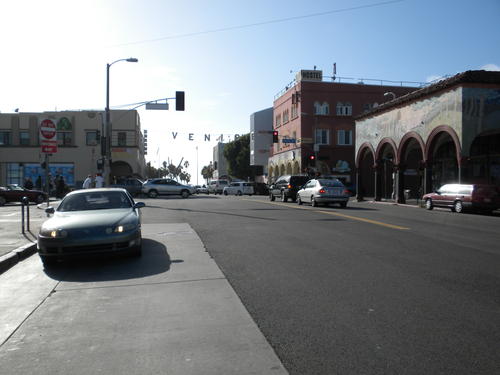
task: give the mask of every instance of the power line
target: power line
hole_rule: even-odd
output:
[[[266,25],[271,24],[287,22],[301,19],[317,17],[332,14],[352,11],[356,10],[377,7],[402,2],[406,0],[390,0],[392,1],[387,1],[353,7],[339,9],[291,17],[259,22],[248,24],[220,28],[202,31],[183,34],[180,34],[133,42],[111,45],[111,47],[117,47],[141,44],[156,42],[167,40],[183,38],[213,33],[223,32]]]

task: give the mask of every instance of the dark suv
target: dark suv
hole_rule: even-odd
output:
[[[470,209],[483,212],[491,212],[496,209],[500,208],[500,197],[498,188],[494,185],[464,184],[445,184],[439,188],[436,192],[430,193],[423,196],[423,200],[427,209],[431,210],[435,207],[445,207],[449,208],[453,211],[459,213],[466,209]]]
[[[280,198],[282,202],[286,202],[289,198],[293,201],[297,200],[296,199],[297,193],[300,188],[311,178],[306,175],[285,175],[278,178],[274,184],[269,187],[269,197],[272,202],[278,197]]]

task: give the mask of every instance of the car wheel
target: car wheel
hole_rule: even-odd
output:
[[[238,196],[241,196],[242,194],[241,190],[240,192],[239,190],[237,193]]]
[[[6,204],[6,202],[7,202],[5,197],[1,196],[0,197],[0,206],[2,206]]]
[[[318,204],[312,195],[311,200],[311,206],[313,207],[317,207],[318,205]]]
[[[282,192],[281,195],[281,201],[283,202],[287,202],[288,198],[284,192]]]
[[[151,190],[148,192],[148,196],[151,198],[156,198],[158,196],[158,192],[155,190]]]
[[[227,191],[226,191],[224,191],[224,195],[226,195],[227,197],[228,193]]]
[[[186,198],[188,198],[190,194],[189,195],[189,191],[185,190],[182,190],[181,193],[181,197],[185,199]]]
[[[270,201],[275,201],[275,197],[271,192],[269,196]]]
[[[425,204],[425,208],[428,210],[432,210],[433,208],[433,204],[431,199],[426,199]]]
[[[39,204],[43,203],[45,200],[44,196],[42,195],[38,195],[36,198],[36,203]]]
[[[453,206],[453,211],[457,213],[462,213],[463,211],[463,206],[462,202],[458,200],[458,201],[455,202]]]
[[[298,205],[302,205],[303,201],[302,203],[301,199],[299,195],[297,195],[296,201]]]

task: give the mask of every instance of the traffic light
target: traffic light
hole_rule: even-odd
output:
[[[316,155],[310,155],[309,158],[310,161],[314,161],[316,157],[314,156]]]
[[[176,91],[176,111],[184,111],[185,109],[185,92],[183,91]]]
[[[278,131],[273,131],[273,143],[277,143],[279,142],[278,137]]]

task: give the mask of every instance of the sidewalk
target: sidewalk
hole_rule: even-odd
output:
[[[25,234],[22,233],[21,212],[22,208],[20,204],[17,205],[3,206],[12,208],[0,216],[0,231],[1,235],[0,242],[0,274],[4,272],[22,260],[25,259],[36,252],[36,239],[40,226],[47,218],[45,213],[46,203],[37,205],[33,204],[29,205],[30,215],[29,232],[27,229],[27,223],[25,220]]]

